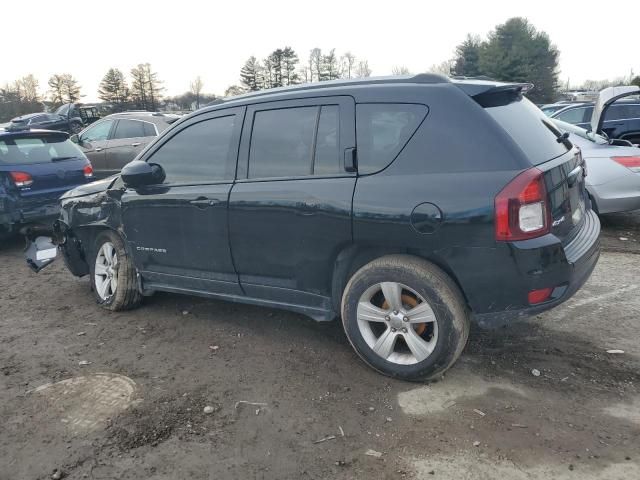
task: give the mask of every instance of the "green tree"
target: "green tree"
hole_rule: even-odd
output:
[[[237,85],[230,85],[225,91],[224,95],[225,97],[241,95],[241,94],[245,93],[244,89],[241,87]]]
[[[98,93],[98,97],[102,100],[113,105],[115,112],[125,108],[129,100],[130,91],[123,73],[118,68],[110,68],[103,78],[99,86]]]
[[[322,70],[320,76],[320,80],[334,80],[340,78],[340,70],[338,58],[335,52],[335,49],[331,49],[328,54],[322,56]]]
[[[559,51],[551,42],[547,34],[536,30],[526,19],[517,17],[508,20],[503,24],[498,26],[489,36],[488,40],[481,45],[478,61],[479,73],[502,81],[525,82],[533,83],[536,87],[527,95],[532,101],[542,103],[553,101],[558,85],[558,63]]]
[[[158,78],[157,73],[153,72],[149,63],[139,65],[131,70],[132,82],[131,88],[132,98],[138,108],[145,110],[153,111],[157,110],[159,103],[162,98],[162,93],[164,90],[162,83]]]
[[[481,42],[479,37],[468,34],[466,39],[461,44],[456,47],[456,55],[455,57],[453,71],[455,75],[474,77],[480,75],[479,64],[478,66],[481,46]]]
[[[296,53],[292,48],[287,46],[283,49],[282,60],[282,77],[283,85],[293,85],[299,83],[299,77],[296,71],[299,61],[298,55]]]
[[[261,89],[264,85],[263,76],[263,67],[258,61],[255,56],[251,56],[245,63],[240,72],[240,79],[241,83],[247,91],[256,91]]]
[[[49,97],[54,106],[61,106],[64,102],[64,82],[62,76],[63,75],[55,74],[50,77],[48,81],[49,91]]]
[[[640,76],[635,76],[630,82],[631,85],[636,85],[640,87]]]
[[[284,51],[279,48],[274,50],[265,61],[265,65],[269,65],[269,69],[270,75],[268,88],[274,88],[283,86],[283,61]]]

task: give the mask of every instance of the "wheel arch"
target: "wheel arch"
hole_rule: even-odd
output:
[[[340,251],[336,258],[333,271],[332,286],[332,306],[335,312],[339,312],[343,294],[347,284],[352,276],[361,268],[376,259],[386,256],[399,254],[424,260],[432,263],[449,276],[459,289],[462,294],[467,307],[471,310],[467,296],[463,287],[458,278],[444,259],[435,253],[426,255],[422,252],[417,252],[411,249],[374,247],[372,246],[352,245]]]

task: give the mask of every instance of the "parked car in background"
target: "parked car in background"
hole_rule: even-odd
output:
[[[570,133],[569,140],[580,148],[584,159],[587,165],[586,187],[591,199],[594,210],[600,214],[615,213],[640,209],[640,148],[634,146],[628,141],[617,139],[609,139],[601,135],[590,132],[580,127],[553,118],[554,123],[561,131]]]
[[[557,111],[565,108],[573,102],[563,101],[551,104],[545,104],[540,106],[540,108],[545,114],[545,115],[549,116]]]
[[[50,222],[58,216],[59,212],[58,198],[68,190],[93,180],[92,167],[86,157],[69,139],[68,134],[64,132],[25,129],[21,131],[0,131],[0,236],[4,236],[26,225]]]
[[[92,163],[96,178],[103,178],[119,172],[121,168],[132,160],[156,137],[180,117],[176,115],[146,112],[124,112],[107,116],[101,119],[71,138],[79,147]]]
[[[63,105],[56,110],[55,113],[64,117],[71,118],[80,118],[84,126],[86,126],[96,121],[101,117],[97,107],[95,106],[71,103]]]
[[[37,262],[37,252],[61,252],[72,274],[89,275],[97,303],[108,311],[134,308],[155,291],[170,291],[293,310],[322,321],[341,316],[346,335],[359,356],[373,369],[391,376],[412,380],[437,378],[457,360],[467,342],[471,319],[482,325],[499,325],[552,308],[570,298],[588,278],[599,259],[599,217],[589,208],[584,183],[584,163],[580,153],[523,94],[531,85],[502,83],[486,80],[459,80],[433,74],[424,75],[333,81],[263,91],[231,98],[187,115],[164,132],[117,176],[73,190],[61,198],[62,215],[47,238],[37,238],[28,257],[36,271],[52,261]]]
[[[622,99],[617,101],[608,108],[602,124],[601,131],[605,133],[608,138],[616,138],[628,140],[635,144],[640,143],[640,100]],[[587,130],[590,130],[590,124],[594,108],[594,103],[575,103],[569,105],[550,114],[549,117],[568,123],[576,125]]]
[[[20,116],[11,120],[10,125],[6,128],[9,130],[22,130],[26,128],[37,129],[57,130],[72,133],[76,133],[81,131],[84,125],[80,117],[69,117],[53,113],[38,112]]]

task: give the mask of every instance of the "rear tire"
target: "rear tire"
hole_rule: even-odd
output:
[[[125,248],[122,238],[114,232],[106,231],[99,234],[96,239],[90,262],[90,275],[92,289],[97,302],[101,307],[113,311],[119,311],[133,309],[141,303],[142,297],[137,285],[137,276],[135,267]]]
[[[470,324],[468,311],[462,294],[453,280],[437,266],[422,259],[406,255],[391,255],[374,260],[357,271],[349,281],[345,289],[342,300],[342,321],[347,337],[358,355],[372,368],[385,375],[411,381],[433,380],[439,378],[460,356],[468,339]]]

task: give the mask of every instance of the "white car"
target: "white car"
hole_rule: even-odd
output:
[[[586,187],[592,201],[594,210],[600,214],[620,212],[640,209],[640,149],[623,140],[610,140],[600,134],[596,134],[574,125],[555,119],[551,120],[561,131],[569,133],[569,141],[580,148],[587,165]]]

